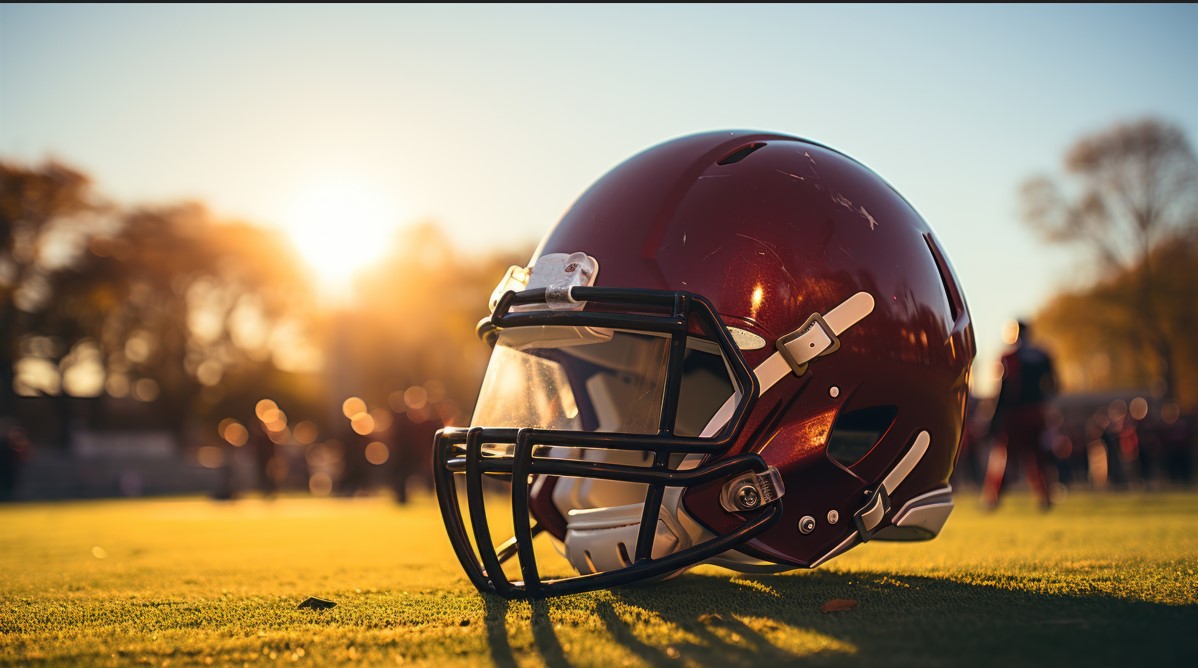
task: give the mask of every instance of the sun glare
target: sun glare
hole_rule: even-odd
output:
[[[392,203],[379,192],[353,180],[329,180],[307,189],[294,199],[285,217],[285,227],[302,258],[315,273],[319,289],[327,296],[339,299],[347,298],[351,294],[353,278],[358,271],[378,260],[387,249],[391,238],[401,221]]]

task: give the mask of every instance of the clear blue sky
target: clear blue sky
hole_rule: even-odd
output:
[[[1078,253],[1043,246],[1018,220],[1018,185],[1030,175],[1057,170],[1063,151],[1081,135],[1148,114],[1177,123],[1198,141],[1198,5],[1033,5],[998,6],[738,5],[573,6],[474,5],[324,6],[1,6],[0,11],[0,158],[29,162],[53,155],[92,173],[102,191],[123,204],[202,198],[221,214],[284,227],[305,191],[337,175],[377,194],[398,223],[433,217],[465,248],[482,251],[497,245],[528,250],[589,182],[632,153],[673,136],[716,128],[754,128],[803,135],[841,149],[875,169],[919,208],[941,238],[965,286],[981,347],[978,391],[989,393],[1004,319],[1031,313],[1055,290],[1084,274]]]

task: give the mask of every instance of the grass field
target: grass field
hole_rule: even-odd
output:
[[[386,498],[245,500],[224,504],[202,499],[117,501],[0,506],[0,664],[175,665],[243,663],[501,665],[980,665],[1198,665],[1198,494],[1072,495],[1048,516],[1038,513],[1027,497],[1014,496],[995,514],[980,514],[971,497],[958,497],[958,509],[937,541],[914,544],[874,543],[858,548],[815,571],[749,578],[706,566],[668,583],[531,603],[510,603],[477,595],[459,570],[431,498],[401,508]],[[332,599],[338,606],[322,611],[296,609],[308,595]],[[858,601],[852,610],[824,614],[820,607],[832,598]]]

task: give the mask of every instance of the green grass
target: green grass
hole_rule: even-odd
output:
[[[471,589],[452,554],[433,501],[426,498],[402,509],[387,498],[244,500],[226,505],[206,500],[147,500],[0,506],[0,663],[96,665],[288,664],[583,665],[728,665],[829,664],[852,665],[1198,665],[1198,495],[1162,494],[1072,495],[1048,516],[1037,512],[1027,497],[1013,496],[996,514],[981,514],[971,497],[958,497],[958,508],[938,540],[917,544],[869,543],[813,571],[749,578],[706,566],[667,583],[530,603],[484,598]],[[312,595],[338,602],[330,611],[299,610],[296,604]],[[856,609],[821,614],[820,607],[830,599],[857,599]]]

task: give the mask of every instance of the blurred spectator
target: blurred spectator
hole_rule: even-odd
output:
[[[1160,440],[1162,431],[1158,420],[1148,418],[1140,421],[1137,427],[1139,446],[1139,457],[1138,468],[1143,484],[1150,489],[1156,489],[1160,487],[1162,480],[1161,468],[1163,460],[1162,445]]]
[[[1032,344],[1030,327],[1024,321],[1009,323],[1004,337],[1013,347],[1002,359],[1002,382],[988,432],[993,439],[982,498],[983,507],[992,509],[998,505],[1005,477],[1012,460],[1021,461],[1029,484],[1044,510],[1051,508],[1051,496],[1045,474],[1051,445],[1046,420],[1047,401],[1057,392],[1057,382],[1053,362],[1048,353]]]
[[[14,495],[16,487],[20,479],[21,470],[29,455],[30,442],[25,432],[16,421],[11,418],[1,418],[0,423],[0,502],[11,500]]]
[[[224,440],[219,446],[224,456],[220,468],[217,487],[212,493],[212,498],[219,501],[231,501],[237,499],[237,492],[235,484],[235,469],[236,447]]]
[[[1118,433],[1119,450],[1123,461],[1127,479],[1130,483],[1135,479],[1140,478],[1139,472],[1140,446],[1137,422],[1130,414],[1125,414],[1119,422],[1120,426]]]
[[[1134,456],[1138,444],[1134,437],[1134,432],[1128,424],[1127,404],[1122,400],[1113,400],[1107,408],[1105,424],[1100,437],[1106,459],[1107,481],[1110,486],[1116,489],[1125,489],[1129,482],[1129,463]]]
[[[250,442],[255,460],[255,468],[258,480],[259,488],[264,497],[273,498],[278,490],[272,464],[275,457],[275,443],[270,439],[265,426],[259,419],[249,419]]]
[[[392,466],[392,480],[397,502],[403,504],[408,502],[410,480],[415,479],[425,491],[432,491],[432,451],[436,432],[444,426],[438,412],[429,400],[428,392],[422,386],[412,386],[403,391],[402,396],[397,392],[390,403],[395,414],[391,448],[394,455]]]
[[[343,467],[337,493],[340,496],[352,497],[368,491],[369,483],[369,463],[366,457],[366,452],[370,439],[366,436],[359,433],[353,428],[352,420],[346,422],[338,434],[338,441],[343,449]]]
[[[1094,411],[1086,423],[1086,433],[1087,468],[1090,481],[1093,487],[1100,490],[1108,487],[1110,480],[1110,439],[1106,436],[1110,421],[1105,408],[1101,408]]]
[[[1070,411],[1069,417],[1063,416],[1064,420],[1054,441],[1052,450],[1058,473],[1059,482],[1066,488],[1087,481],[1089,469],[1086,450],[1088,416]]]
[[[1160,411],[1159,438],[1164,469],[1169,481],[1188,487],[1192,483],[1193,469],[1193,455],[1195,435],[1194,417],[1190,415],[1183,415],[1177,403],[1167,403]]]
[[[1073,480],[1071,463],[1070,459],[1073,449],[1062,411],[1055,406],[1050,405],[1046,410],[1046,428],[1044,436],[1044,446],[1046,450],[1046,458],[1050,463],[1048,473],[1055,473],[1055,481],[1049,479],[1049,498],[1056,498],[1064,493]]]

